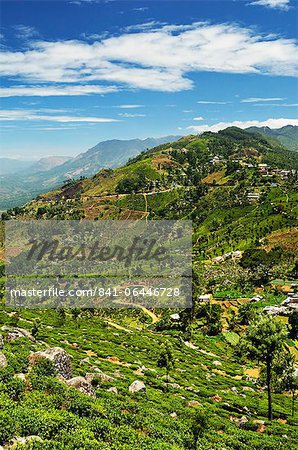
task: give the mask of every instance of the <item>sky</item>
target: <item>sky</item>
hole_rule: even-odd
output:
[[[0,119],[1,131],[1,157],[35,159],[50,155],[76,155],[104,140],[141,138],[198,133],[209,129],[215,132],[232,124],[243,128],[253,125],[276,128],[289,124],[298,125],[298,87],[297,20],[298,2],[291,0],[249,0],[145,1],[76,0],[30,1],[1,1]]]

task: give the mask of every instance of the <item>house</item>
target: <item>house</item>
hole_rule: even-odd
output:
[[[220,263],[224,261],[224,258],[222,256],[219,256],[215,257],[213,261],[216,263]]]
[[[210,294],[203,294],[199,296],[198,299],[200,302],[204,302],[205,303],[210,301],[212,297],[212,295]]]
[[[281,304],[281,306],[285,307],[290,310],[298,312],[298,294],[290,294]]]
[[[268,314],[271,315],[279,315],[281,311],[281,309],[277,306],[266,306],[263,310],[263,312]]]
[[[180,319],[180,315],[176,313],[171,315],[170,314],[170,318],[174,321],[179,321]]]
[[[264,297],[260,295],[256,295],[256,296],[250,299],[250,302],[258,302],[262,300],[263,298]]]
[[[252,200],[251,201],[255,200],[259,200],[260,194],[258,193],[248,193],[247,196],[248,200]]]
[[[210,163],[213,165],[215,165],[221,162],[221,161],[220,157],[216,156],[215,155],[211,161],[210,159]]]

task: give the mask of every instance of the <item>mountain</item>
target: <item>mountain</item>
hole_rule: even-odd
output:
[[[33,172],[41,172],[45,171],[50,170],[63,164],[67,161],[71,160],[73,158],[66,156],[49,156],[47,157],[43,157],[30,167],[30,171]]]
[[[0,176],[3,175],[14,173],[25,169],[33,165],[35,161],[27,160],[20,160],[8,158],[0,158]]]
[[[253,133],[259,133],[270,138],[276,139],[284,145],[288,150],[298,151],[298,126],[288,125],[278,129],[272,129],[268,127],[250,127],[245,130]]]
[[[0,210],[4,210],[12,207],[21,205],[41,193],[59,186],[67,179],[89,176],[93,175],[102,168],[114,168],[123,164],[130,158],[151,147],[176,140],[178,136],[167,136],[159,138],[155,138],[124,140],[110,140],[101,142],[87,151],[78,155],[74,158],[60,157],[50,157],[42,159],[32,166],[21,172],[15,174],[13,178],[9,175],[3,175],[0,179],[1,184],[0,189],[1,198],[0,203]]]
[[[68,181],[64,186],[41,195],[21,208],[16,208],[3,214],[3,220],[85,219],[89,220],[116,219],[128,220],[193,219],[193,307],[189,310],[142,307],[141,294],[134,308],[109,308],[9,309],[0,304],[1,347],[0,396],[0,444],[6,447],[17,437],[22,448],[134,450],[239,450],[278,449],[291,450],[297,447],[297,415],[294,411],[295,389],[282,378],[284,367],[288,378],[294,372],[287,362],[292,354],[297,359],[297,321],[284,302],[290,289],[295,289],[298,245],[297,220],[297,184],[298,153],[287,150],[280,144],[257,133],[250,133],[233,127],[219,132],[186,136],[169,144],[162,144],[138,155],[121,167],[101,170],[91,178]],[[283,326],[285,353],[277,353],[271,368],[274,421],[269,419],[264,365],[256,359],[248,359],[241,343],[252,329],[255,344],[270,354],[278,329]],[[276,317],[264,315],[264,308],[280,313]],[[259,323],[267,325],[258,334],[256,330]],[[80,280],[88,285],[88,274]],[[2,293],[5,289],[2,277]]]

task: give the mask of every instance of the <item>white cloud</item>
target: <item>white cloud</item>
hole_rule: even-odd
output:
[[[253,106],[260,107],[277,107],[298,107],[298,103],[258,103]]]
[[[133,104],[124,104],[120,105],[114,106],[115,108],[126,109],[132,109],[139,108],[143,107],[143,105]]]
[[[117,115],[127,118],[143,117],[147,117],[146,116],[145,114],[136,114],[124,113],[120,113]]]
[[[88,117],[74,116],[54,115],[42,114],[42,110],[2,110],[0,113],[0,121],[17,121],[21,120],[30,121],[45,121],[65,123],[70,122],[79,122],[102,123],[117,122],[120,120],[110,118]]]
[[[194,121],[200,121],[204,120],[204,118],[200,116],[198,117],[193,118]]]
[[[138,12],[143,12],[147,10],[149,10],[149,8],[147,7],[139,7],[137,8],[138,7],[134,8],[131,10]]]
[[[290,7],[290,0],[256,0],[248,4],[250,5],[254,5],[267,7],[273,9],[279,9],[287,11]]]
[[[197,101],[198,104],[213,104],[220,105],[218,104],[222,105],[226,104],[229,102],[215,101]]]
[[[161,22],[153,20],[144,23],[126,26],[124,29],[124,30],[128,32],[141,31],[155,31],[161,27],[161,26],[165,26],[168,25],[164,22]]]
[[[84,85],[71,85],[49,86],[23,86],[14,86],[6,88],[0,88],[0,97],[35,96],[40,96],[44,97],[49,96],[76,96],[81,95],[100,94],[104,94],[114,92],[116,92],[120,89],[115,86]]]
[[[211,131],[216,132],[225,128],[233,126],[238,127],[244,129],[252,126],[261,127],[279,128],[288,125],[294,125],[298,126],[298,119],[293,119],[279,118],[275,119],[271,118],[264,121],[253,120],[247,121],[220,122],[213,125],[190,126],[190,127],[186,128],[199,133],[206,131]]]
[[[21,24],[17,25],[14,25],[13,28],[15,32],[15,37],[19,39],[23,39],[26,40],[34,37],[38,37],[39,36],[39,32],[33,27],[32,26],[28,26]]]
[[[285,100],[285,98],[276,97],[266,98],[257,98],[251,97],[253,98],[249,98],[243,99],[242,98],[241,103],[252,103],[263,102],[280,101]]]
[[[55,84],[78,83],[85,84],[104,81],[109,84],[136,89],[147,89],[157,91],[174,92],[193,88],[193,82],[189,76],[193,72],[211,72],[291,76],[298,75],[297,46],[294,40],[271,35],[262,36],[253,29],[245,28],[237,25],[198,23],[190,25],[161,25],[153,22],[141,24],[139,32],[125,32],[121,35],[107,38],[94,42],[88,42],[80,40],[54,41],[32,41],[30,48],[24,51],[3,51],[0,74],[10,77],[19,78],[22,82]],[[225,102],[203,102],[199,103],[224,104]]]

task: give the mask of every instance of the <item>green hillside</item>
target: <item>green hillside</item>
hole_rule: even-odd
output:
[[[259,133],[269,138],[272,138],[277,140],[288,149],[294,151],[298,151],[298,126],[288,125],[278,129],[271,129],[268,127],[251,127],[245,130],[254,133]]]
[[[61,220],[78,219],[97,220],[108,219],[135,220],[191,219],[193,223],[193,308],[186,310],[148,310],[140,305],[133,309],[75,310],[13,310],[4,307],[4,294],[0,317],[1,336],[0,347],[0,444],[6,448],[60,450],[86,449],[127,450],[220,450],[295,449],[297,445],[294,373],[298,357],[297,316],[285,308],[272,319],[264,313],[264,308],[280,307],[288,292],[297,289],[297,252],[298,248],[297,213],[297,183],[298,153],[291,152],[275,141],[235,128],[229,128],[218,133],[205,133],[199,136],[190,135],[170,144],[161,145],[139,155],[120,168],[102,170],[90,179],[70,180],[60,188],[41,195],[31,202],[3,213],[2,220],[51,219]],[[273,420],[268,417],[265,362],[262,354],[252,357],[246,342],[260,323],[264,323],[259,347],[270,341],[269,349],[277,348],[272,361],[272,390]],[[43,354],[33,355],[38,351],[54,351],[57,346],[64,362],[56,364]],[[133,392],[136,380],[141,391]],[[207,301],[199,297],[204,294]]]

